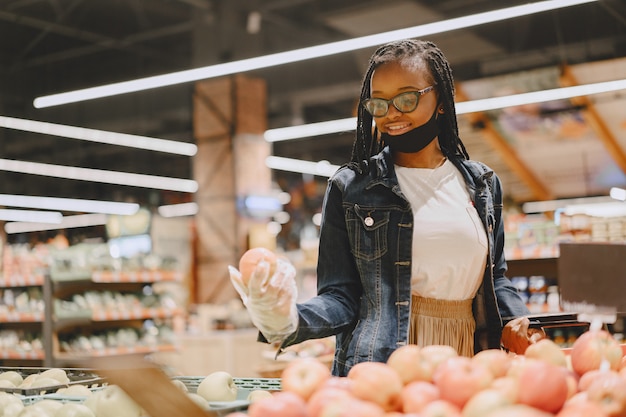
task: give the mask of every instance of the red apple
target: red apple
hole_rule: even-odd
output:
[[[538,359],[552,364],[558,366],[567,367],[566,355],[559,345],[558,345],[553,341],[549,339],[542,339],[535,343],[529,345],[524,354],[528,358]]]
[[[512,363],[512,359],[510,355],[501,349],[488,349],[477,352],[472,358],[472,360],[480,363],[488,368],[492,373],[494,378],[505,376]]]
[[[322,409],[335,402],[350,398],[353,398],[348,390],[329,387],[325,387],[323,386],[312,394],[307,401],[307,409],[309,417],[319,417]]]
[[[587,331],[577,338],[571,349],[571,359],[573,370],[578,374],[582,376],[585,372],[596,369],[600,369],[603,362],[606,361],[607,369],[618,370],[621,362],[623,353],[620,345],[616,339],[607,331],[603,330],[595,330],[593,331]]]
[[[440,392],[441,398],[454,404],[461,409],[469,399],[471,397],[478,392],[490,386],[494,379],[490,370],[481,364],[467,357],[457,356],[448,359],[438,367],[433,378],[435,385],[439,388]]]
[[[568,384],[565,375],[559,367],[546,362],[538,361],[534,361],[526,365],[519,376],[520,390],[518,394],[518,402],[524,404],[552,413],[554,413],[560,410],[568,397]]]
[[[456,350],[450,346],[444,345],[430,345],[422,347],[421,353],[424,359],[431,364],[432,372],[428,375],[424,376],[430,378],[424,380],[432,381],[435,373],[438,367],[449,359],[455,357],[459,356]]]
[[[606,372],[594,380],[586,391],[589,401],[597,403],[602,407],[607,416],[612,417],[626,417],[626,380],[613,372]]]
[[[381,407],[386,411],[391,411],[398,410],[401,405],[401,393],[403,386],[402,380],[395,370],[384,363],[376,362],[362,362],[353,366],[348,373],[347,377],[353,381],[352,388],[352,393],[358,398],[373,402]]]
[[[241,274],[242,282],[247,286],[251,275],[260,261],[263,260],[267,261],[270,265],[270,277],[272,274],[272,270],[275,269],[277,257],[271,250],[260,247],[247,250],[242,256],[239,261],[239,270]]]
[[[414,381],[404,386],[401,394],[402,410],[405,413],[419,413],[427,404],[440,398],[439,388],[432,383],[425,381]]]
[[[330,388],[345,390],[351,393],[353,382],[352,380],[346,377],[332,376],[326,380],[319,389]]]
[[[617,371],[607,370],[594,369],[587,372],[580,376],[578,384],[578,391],[586,391],[589,387],[596,379],[600,378],[608,373],[612,373],[618,375],[619,375]]]
[[[326,381],[331,377],[331,372],[328,366],[315,358],[308,357],[306,358],[297,358],[288,363],[281,375],[282,390],[295,393],[301,396],[305,401]]]
[[[292,392],[286,392],[282,391],[274,394],[272,397],[264,398],[250,404],[248,408],[248,417],[266,417],[270,416],[277,417],[308,417],[307,413],[306,402],[299,395]]]
[[[502,376],[504,377],[497,378],[493,381],[489,388],[490,389],[502,392],[509,400],[513,403],[517,402],[518,395],[520,387],[519,384],[519,379],[511,376]]]

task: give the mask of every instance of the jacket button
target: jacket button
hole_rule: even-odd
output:
[[[368,216],[364,220],[365,225],[369,227],[371,227],[374,223],[374,219]]]

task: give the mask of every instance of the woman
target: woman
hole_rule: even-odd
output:
[[[496,175],[485,165],[471,160],[459,137],[454,102],[454,85],[450,67],[442,52],[430,41],[404,40],[382,46],[371,57],[363,82],[358,112],[357,132],[350,161],[330,178],[324,201],[317,272],[318,295],[303,303],[295,305],[294,269],[282,260],[272,277],[265,261],[258,267],[248,287],[242,285],[237,271],[231,268],[231,279],[244,300],[254,322],[266,339],[285,347],[309,339],[337,335],[333,374],[344,376],[354,364],[364,361],[385,362],[395,349],[408,343],[451,345],[462,355],[471,356],[482,349],[502,347],[521,354],[534,338],[528,327],[527,308],[506,276],[501,184]]]

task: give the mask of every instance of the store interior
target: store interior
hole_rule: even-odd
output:
[[[0,210],[43,211],[58,217],[50,222],[14,219],[15,213],[3,213],[0,245],[0,365],[62,367],[95,357],[145,355],[178,375],[198,375],[224,369],[235,376],[277,377],[290,359],[304,355],[332,361],[333,340],[321,340],[296,346],[277,361],[273,347],[257,342],[257,333],[230,282],[227,269],[250,247],[263,246],[285,255],[297,266],[300,299],[314,295],[319,218],[329,173],[349,160],[355,131],[351,128],[270,142],[269,131],[354,117],[363,71],[377,42],[346,51],[281,64],[279,54],[323,45],[411,28],[423,28],[421,38],[432,40],[444,51],[454,70],[458,103],[570,87],[622,82],[612,89],[459,114],[460,135],[471,158],[490,165],[502,180],[505,199],[506,250],[510,276],[535,314],[567,313],[560,298],[563,270],[559,245],[596,243],[619,247],[626,243],[626,3],[621,0],[586,1],[511,18],[528,1],[444,0],[343,0],[114,0],[5,0],[0,7]],[[117,94],[111,84],[248,62],[262,56],[272,56],[268,64],[178,82]],[[110,95],[55,104],[37,100],[102,86]],[[563,347],[571,346],[584,327],[553,328],[549,335]],[[82,208],[83,200],[126,204],[127,213]],[[495,9],[508,9],[506,15],[488,23],[461,25],[464,16],[482,17]],[[609,328],[620,339],[626,306],[612,306],[616,317]],[[71,205],[60,207],[48,199],[41,208],[25,197],[60,198]],[[617,281],[626,282],[618,257],[609,259]],[[111,142],[112,133],[126,134],[129,146]],[[167,151],[149,148],[160,140],[172,146]],[[428,24],[452,22],[452,29],[428,28]],[[294,162],[291,168],[270,164],[270,159]],[[177,215],[170,212],[176,208],[188,210]]]

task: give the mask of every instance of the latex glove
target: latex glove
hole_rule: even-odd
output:
[[[252,322],[270,343],[279,342],[297,329],[298,321],[298,314],[296,306],[297,292],[297,287],[295,279],[296,271],[293,265],[283,258],[277,258],[275,272],[270,276],[270,266],[267,261],[261,260],[251,275],[247,286],[243,283],[240,271],[232,266],[228,266],[231,282],[239,294],[250,316]]]
[[[519,317],[507,323],[502,332],[501,343],[504,348],[511,352],[519,354],[524,354],[528,346],[546,337],[545,332],[541,329],[529,328],[530,320],[526,317]]]

